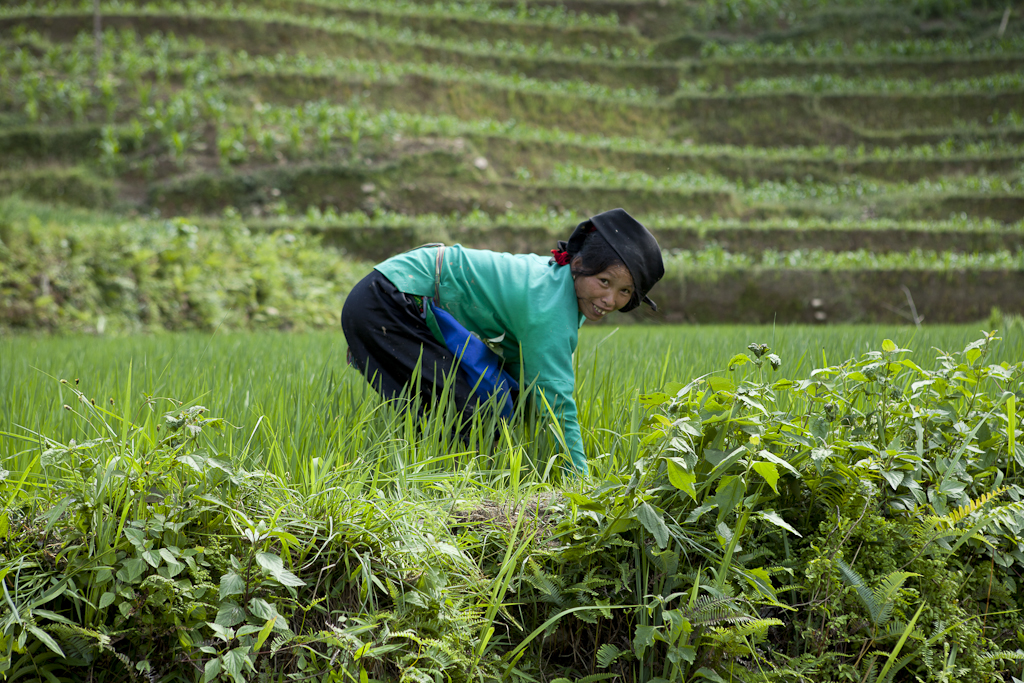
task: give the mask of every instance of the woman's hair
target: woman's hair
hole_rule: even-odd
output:
[[[580,250],[572,258],[570,265],[571,271],[574,277],[580,276],[586,277],[595,275],[615,266],[621,266],[628,271],[628,267],[622,259],[603,236],[596,231],[592,231],[587,234]],[[637,299],[639,295],[636,287],[634,285],[633,299]]]

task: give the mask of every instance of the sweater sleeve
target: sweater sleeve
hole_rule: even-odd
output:
[[[521,340],[524,377],[528,384],[536,380],[535,389],[543,395],[561,424],[562,430],[574,468],[585,476],[589,472],[583,448],[582,436],[577,414],[577,407],[573,396],[574,382],[572,355],[575,349],[576,330],[572,329],[570,334],[558,334],[558,325],[531,326],[530,333]],[[538,397],[536,407],[543,413],[547,413]],[[563,324],[576,321],[558,321]]]

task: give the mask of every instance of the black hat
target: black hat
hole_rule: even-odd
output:
[[[655,238],[646,228],[623,209],[617,208],[596,215],[578,225],[566,243],[558,244],[571,257],[580,251],[588,233],[596,230],[609,244],[629,270],[638,296],[620,310],[625,312],[635,309],[641,300],[656,311],[658,306],[646,295],[664,275],[664,267],[660,248]]]

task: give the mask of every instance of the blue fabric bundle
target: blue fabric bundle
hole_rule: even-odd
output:
[[[466,373],[469,383],[475,386],[474,392],[484,400],[496,395],[500,416],[510,420],[514,411],[511,392],[519,389],[518,382],[501,368],[501,358],[480,339],[463,326],[448,312],[424,299],[424,313],[428,320],[433,317],[437,327],[435,335],[439,332],[445,345],[459,360],[459,370]]]

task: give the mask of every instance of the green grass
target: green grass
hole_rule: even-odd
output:
[[[30,432],[64,440],[90,428],[61,406],[74,402],[57,380],[79,381],[78,388],[102,406],[130,399],[139,411],[143,395],[178,399],[205,406],[232,424],[217,446],[228,452],[248,451],[251,464],[291,475],[294,484],[306,483],[312,460],[352,465],[386,447],[402,457],[429,459],[410,445],[395,440],[396,414],[386,409],[358,373],[345,365],[345,340],[339,331],[302,334],[189,334],[115,338],[19,336],[0,339],[0,393],[6,397],[0,406],[0,431],[9,434],[0,441],[0,466],[12,471],[24,469],[36,451]],[[768,343],[784,360],[779,376],[800,377],[825,364],[833,364],[878,346],[887,337],[914,351],[911,357],[922,363],[934,357],[933,348],[958,350],[977,337],[982,324],[898,329],[878,326],[820,327],[616,327],[608,324],[583,330],[577,356],[577,395],[588,454],[614,453],[631,442],[619,438],[634,429],[636,396],[661,389],[669,381],[684,381],[710,373],[722,373],[730,358],[752,342]],[[1010,360],[1024,356],[1024,335],[1018,327],[995,348],[995,361]],[[551,457],[553,444],[532,434],[525,442],[534,461],[543,464]],[[488,442],[482,450],[493,454],[496,477],[505,454]],[[130,370],[133,395],[123,395]],[[374,435],[388,434],[388,443],[375,442]]]

